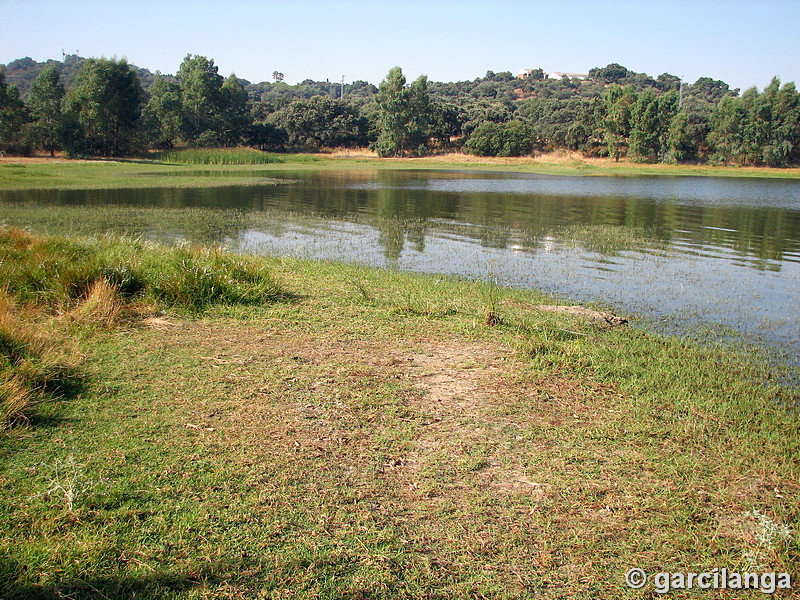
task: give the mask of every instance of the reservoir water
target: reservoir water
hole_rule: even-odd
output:
[[[86,234],[125,233],[157,240],[222,244],[236,251],[268,255],[278,254],[354,261],[377,266],[482,279],[491,277],[506,285],[544,289],[567,301],[600,302],[652,329],[712,341],[743,341],[778,351],[796,365],[800,343],[800,180],[692,177],[564,177],[529,174],[463,171],[400,171],[366,170],[264,171],[255,175],[282,180],[277,184],[183,189],[0,191],[0,220],[40,230]]]

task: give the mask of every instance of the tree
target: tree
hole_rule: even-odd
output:
[[[780,90],[780,81],[774,79],[760,95],[756,88],[747,89],[741,97],[725,96],[716,107],[711,117],[711,129],[708,139],[714,150],[711,160],[722,163],[785,165],[797,156],[796,148],[800,138],[800,120],[797,95],[793,84]]]
[[[317,96],[307,100],[297,100],[272,115],[268,122],[286,131],[289,146],[317,149],[324,147],[352,147],[365,144],[368,125],[366,118],[360,115],[357,109],[342,100],[337,100],[324,96]]]
[[[774,164],[783,166],[800,162],[800,96],[793,82],[788,82],[775,94],[774,103],[774,109],[776,118],[773,129],[773,143],[766,159],[769,164]]]
[[[603,126],[604,137],[607,147],[608,155],[618,161],[623,151],[623,147],[627,142],[630,132],[631,113],[636,100],[636,94],[630,86],[621,87],[615,83],[605,91],[602,97],[604,111]]]
[[[727,83],[720,80],[714,80],[708,77],[701,77],[695,83],[688,87],[685,93],[702,97],[710,101],[719,101],[725,96],[731,94],[736,95],[738,92],[738,88],[732,92]]]
[[[676,90],[679,91],[682,84],[681,78],[667,73],[663,73],[656,78],[656,86],[659,90],[664,91]]]
[[[710,152],[708,141],[708,136],[710,129],[710,120],[715,105],[701,97],[684,95],[680,108],[671,121],[669,127],[668,155],[671,161],[690,160],[706,160]]]
[[[392,68],[386,78],[380,85],[376,98],[380,111],[380,132],[376,145],[379,156],[401,156],[411,151],[418,155],[427,153],[429,106],[429,96],[426,76],[421,76],[409,86],[406,85],[406,79],[400,67]]]
[[[81,68],[76,83],[67,94],[65,101],[65,111],[82,129],[89,152],[115,156],[131,152],[135,146],[135,141],[144,95],[139,79],[125,59],[87,59]]]
[[[253,122],[247,129],[244,136],[244,140],[246,144],[263,150],[274,150],[282,148],[287,139],[286,132],[270,123],[262,122]]]
[[[756,97],[751,110],[750,126],[747,137],[753,148],[752,154],[758,154],[758,161],[770,166],[785,166],[798,156],[797,152],[800,141],[800,99],[793,83],[786,84],[781,88],[778,78],[774,78],[761,94]]]
[[[10,151],[17,152],[21,149],[22,128],[26,120],[26,115],[24,106],[20,99],[16,86],[6,84],[4,71],[0,68],[0,152]]]
[[[456,105],[451,103],[438,101],[432,101],[430,105],[430,136],[437,141],[440,146],[450,146],[451,138],[461,136],[463,124],[466,118],[463,110]]]
[[[217,128],[223,77],[218,74],[218,67],[214,66],[214,61],[203,56],[189,54],[184,58],[176,75],[179,86],[183,119],[182,124],[182,134],[185,140],[190,143],[199,143],[205,145],[213,145],[218,142]]]
[[[744,152],[744,132],[748,118],[747,111],[742,98],[737,98],[725,95],[715,108],[710,120],[711,129],[708,136],[709,142],[713,149],[712,162],[719,163],[741,162],[745,161]]]
[[[31,86],[28,98],[28,104],[34,120],[30,129],[31,137],[35,145],[47,149],[54,157],[55,149],[60,143],[60,137],[62,125],[62,103],[65,91],[58,72],[54,66],[48,64],[36,77]]]
[[[171,148],[181,135],[182,111],[179,85],[176,81],[172,80],[157,73],[150,91],[150,97],[144,110],[144,117],[148,131],[148,143],[154,147]]]
[[[248,95],[244,88],[234,74],[231,74],[224,82],[220,90],[220,101],[219,138],[221,143],[226,146],[233,146],[239,144],[249,124],[248,104]]]
[[[669,160],[669,149],[668,140],[670,124],[677,110],[678,98],[676,92],[672,91],[657,97],[649,87],[639,94],[631,112],[631,123],[629,155],[634,162],[655,162],[659,160]]]
[[[600,81],[611,84],[618,83],[627,77],[629,73],[627,68],[616,63],[612,63],[604,67],[590,69],[588,74],[590,79]]]
[[[472,133],[465,146],[468,152],[481,156],[522,156],[531,153],[534,149],[534,135],[531,126],[519,120],[513,120],[506,123],[499,123],[485,122],[478,126]]]
[[[688,119],[686,113],[681,111],[676,113],[671,120],[667,132],[667,154],[665,158],[665,162],[672,163],[676,163],[685,159],[689,154],[691,150],[690,139],[688,132]]]

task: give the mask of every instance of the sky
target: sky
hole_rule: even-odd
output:
[[[135,65],[174,74],[187,53],[213,58],[223,76],[233,73],[252,82],[271,81],[273,71],[281,71],[291,85],[308,78],[317,81],[365,80],[377,85],[392,67],[401,66],[409,81],[425,73],[431,81],[473,80],[490,70],[516,73],[523,68],[582,73],[614,62],[654,77],[666,71],[691,83],[704,76],[723,80],[732,87],[762,89],[774,76],[800,84],[800,0],[604,0],[582,1],[460,0],[324,0],[158,0],[0,0],[0,64],[27,56],[39,61],[62,58],[62,52],[89,57],[123,57]]]

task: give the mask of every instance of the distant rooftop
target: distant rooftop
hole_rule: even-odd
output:
[[[583,80],[588,78],[588,74],[581,73],[559,72],[553,72],[547,75],[549,79],[560,79],[564,77],[571,79],[575,78],[576,79]]]
[[[552,72],[545,74],[545,77],[554,80],[559,80],[566,77],[570,79],[576,78],[574,79],[584,80],[588,78],[588,74],[583,73],[561,72]],[[517,74],[517,79],[526,79],[531,77],[535,71],[540,69],[521,69]]]

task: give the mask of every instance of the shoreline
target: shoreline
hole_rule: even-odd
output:
[[[376,158],[371,153],[339,151],[330,153],[302,154],[273,154],[276,162],[267,164],[206,164],[166,163],[151,159],[85,159],[0,157],[0,190],[61,188],[66,189],[104,189],[170,187],[209,187],[225,185],[262,185],[268,181],[236,175],[255,172],[267,174],[281,170],[376,169],[381,170],[457,170],[526,173],[559,176],[631,177],[652,176],[666,177],[683,176],[800,179],[800,166],[782,169],[763,167],[719,167],[704,165],[639,164],[623,161],[616,163],[609,159],[589,159],[559,152],[530,158],[489,158],[466,155],[445,155],[420,158]],[[225,173],[220,177],[209,179],[197,178],[192,175],[210,171]]]

